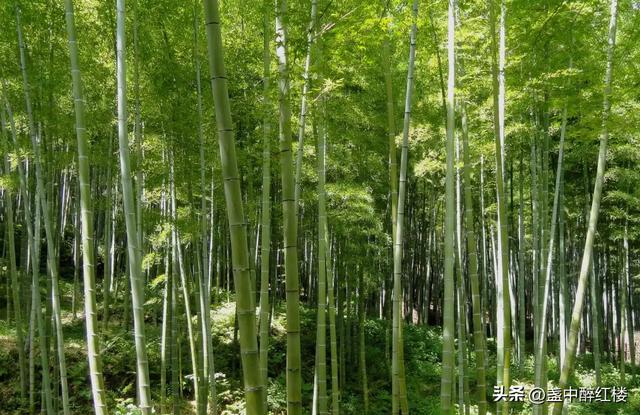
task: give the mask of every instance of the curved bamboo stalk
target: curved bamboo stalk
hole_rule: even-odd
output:
[[[561,390],[566,386],[575,361],[578,335],[588,280],[588,276],[591,266],[594,239],[598,220],[604,177],[609,134],[608,125],[611,106],[610,102],[614,52],[616,39],[617,21],[617,0],[611,0],[606,71],[605,76],[602,121],[602,133],[599,150],[596,177],[590,211],[585,244],[577,286],[565,356],[565,362],[562,369],[558,386]],[[564,404],[560,403],[553,406],[553,415],[560,415]]]
[[[555,240],[557,217],[558,217],[559,201],[563,164],[564,146],[567,118],[567,104],[565,101],[562,117],[562,121],[556,174],[556,178],[550,230],[547,253],[547,263],[543,277],[544,288],[542,300],[541,316],[538,325],[538,331],[540,334],[535,348],[536,352],[536,362],[542,362],[546,357],[546,348],[543,343],[546,343],[546,329],[548,314],[548,307],[550,294],[551,276]],[[537,387],[546,388],[546,383],[543,376],[543,367],[540,363],[535,365],[535,383]],[[546,410],[544,402],[540,407],[544,413]]]
[[[194,49],[194,61],[196,72],[196,96],[197,102],[200,167],[200,188],[201,192],[200,215],[200,249],[200,270],[198,274],[200,317],[202,328],[201,333],[203,370],[201,382],[202,397],[199,410],[206,413],[208,404],[208,414],[217,415],[218,411],[216,382],[215,377],[215,362],[213,352],[213,344],[211,332],[211,320],[210,316],[211,294],[210,262],[208,256],[208,232],[206,195],[207,191],[204,135],[203,126],[203,119],[201,73],[199,53],[198,20],[198,4],[197,0],[194,3],[193,25]],[[211,203],[213,204],[213,197]]]
[[[36,132],[30,95],[30,87],[26,65],[26,57],[20,20],[20,10],[16,4],[16,21],[20,59],[20,66],[22,75],[24,96],[29,132],[34,153],[34,160],[36,175],[36,209],[40,206],[44,222],[47,245],[47,262],[51,275],[51,304],[55,326],[58,361],[59,366],[63,409],[65,415],[69,415],[69,403],[66,361],[64,350],[64,340],[62,326],[59,289],[59,273],[54,238],[58,235],[54,234],[53,224],[47,201],[42,174],[39,140]]]
[[[247,415],[263,415],[265,411],[262,394],[265,393],[259,369],[260,366],[256,333],[255,311],[251,306],[251,284],[246,224],[242,199],[235,147],[233,124],[231,115],[220,25],[220,14],[217,0],[203,0],[205,15],[205,22],[212,92],[215,106],[217,124],[228,222],[232,247],[231,251],[234,279],[237,296],[237,313],[239,325],[240,342]]]
[[[392,413],[397,414],[399,409],[397,404],[400,404],[402,412],[406,415],[408,409],[401,403],[406,402],[406,388],[403,384],[403,365],[402,340],[402,301],[403,297],[401,280],[402,274],[402,249],[404,217],[407,181],[408,149],[414,72],[418,8],[418,1],[414,0],[412,8],[413,18],[410,34],[409,60],[407,76],[403,133],[398,192],[397,214],[394,244],[394,255],[393,259],[394,269],[393,293],[392,352],[392,377],[396,380],[392,382],[392,389],[395,385],[395,392],[392,390],[393,394],[399,397],[396,405],[392,405]]]
[[[19,177],[20,195],[25,200],[24,211],[29,247],[32,254],[30,255],[32,276],[31,283],[31,306],[30,327],[33,327],[33,319],[37,326],[42,372],[42,382],[41,387],[43,391],[45,408],[48,415],[53,414],[52,394],[49,370],[49,350],[46,343],[41,304],[39,277],[39,255],[34,255],[33,252],[40,252],[40,210],[36,208],[35,215],[32,214],[30,196],[28,192],[26,175],[21,163],[17,163]],[[7,99],[6,84],[3,80],[3,97],[14,146],[18,146],[16,127],[11,107]],[[34,393],[31,393],[35,387],[34,383],[33,340],[33,334],[30,329],[30,412],[35,413]]]
[[[307,99],[310,86],[310,72],[313,44],[316,36],[317,18],[317,0],[311,0],[311,13],[310,22],[307,31],[307,50],[304,67],[303,78],[303,86],[301,98],[301,109],[299,119],[298,144],[295,165],[295,205],[297,209],[300,193],[300,185],[304,151],[304,136],[308,105]]]
[[[65,9],[66,23],[70,54],[71,73],[73,88],[74,104],[76,120],[76,131],[78,150],[78,175],[80,194],[83,270],[85,317],[87,344],[87,352],[94,408],[96,415],[104,415],[108,413],[106,403],[99,339],[97,315],[95,279],[95,266],[93,212],[91,201],[90,175],[89,168],[89,151],[84,120],[85,108],[75,29],[73,0],[65,0]]]

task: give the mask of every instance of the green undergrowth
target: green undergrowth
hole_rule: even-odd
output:
[[[404,332],[408,400],[411,414],[428,415],[439,413],[442,336],[440,328],[408,325]],[[218,399],[222,415],[243,414],[242,370],[239,361],[239,349],[234,316],[235,307],[233,297],[221,294],[212,310],[212,319]],[[102,345],[105,380],[109,406],[116,415],[135,414],[135,349],[131,330],[122,328],[123,307],[115,306]],[[391,413],[390,352],[390,325],[386,320],[370,319],[365,322],[365,347],[369,396],[369,415],[385,415]],[[71,407],[72,413],[91,413],[91,397],[85,349],[84,326],[81,308],[76,319],[71,316],[69,296],[65,296],[63,318]],[[268,402],[272,414],[286,414],[286,337],[284,303],[276,304],[270,332]],[[14,324],[0,319],[0,414],[24,414],[28,409],[20,401]],[[351,325],[342,327],[345,342],[338,346],[345,362],[354,362],[344,367],[345,379],[341,380],[341,413],[346,414],[363,414],[362,382],[359,367],[359,345],[357,319]],[[625,404],[572,404],[568,414],[628,415],[640,414],[640,379],[631,376],[631,368],[627,368],[626,382],[622,382],[618,367],[603,361],[601,386],[627,386],[630,400]],[[311,403],[313,392],[313,373],[315,349],[315,310],[301,307],[303,400]],[[150,363],[150,377],[155,402],[159,402],[161,311],[150,305],[147,315],[147,349]],[[180,401],[181,413],[193,413],[193,380],[191,376],[186,329],[182,327],[179,334],[181,360]],[[570,381],[573,387],[595,387],[595,375],[592,355],[586,354],[578,359],[576,372]],[[527,354],[519,365],[516,359],[512,365],[513,385],[523,385],[527,391],[533,386],[534,362],[532,354]],[[495,342],[488,338],[489,358],[487,369],[488,391],[492,390],[496,381]],[[475,401],[475,356],[471,347],[468,354],[469,361],[468,380],[471,389],[471,402]],[[548,364],[549,389],[559,376],[557,358],[549,355]],[[531,413],[530,403],[513,403],[511,413]],[[40,373],[39,352],[36,346],[34,358],[36,374]],[[167,405],[173,405],[170,389],[167,393]],[[495,406],[488,397],[490,413],[495,413]],[[36,375],[36,391],[40,390],[40,377]],[[71,292],[69,285],[63,285],[64,292]],[[477,407],[472,405],[470,414],[477,413]],[[331,391],[329,374],[327,391]],[[310,413],[308,405],[304,413]]]

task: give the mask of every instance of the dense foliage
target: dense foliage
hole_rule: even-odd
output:
[[[640,2],[628,0],[275,1],[29,1],[8,0],[0,3],[0,153],[0,278],[0,413],[130,413],[242,413],[423,413],[550,412],[555,408],[527,403],[504,406],[493,403],[493,386],[628,386],[629,403],[617,405],[570,405],[569,413],[637,413],[636,378],[640,232]]]

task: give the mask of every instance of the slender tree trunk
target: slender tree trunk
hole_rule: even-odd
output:
[[[590,291],[592,312],[591,323],[593,350],[593,364],[596,375],[596,386],[600,386],[601,375],[600,374],[600,333],[600,318],[604,317],[599,315],[602,307],[602,296],[598,289],[598,280],[596,273],[595,262],[592,255],[589,267]],[[585,202],[585,222],[588,218],[589,210],[589,189],[586,165],[583,165],[586,201]],[[565,348],[565,360],[566,358],[566,346]]]
[[[76,199],[73,218],[74,224],[73,254],[74,272],[73,278],[72,299],[72,311],[74,322],[77,318],[78,291],[80,264],[81,260],[80,249],[81,238],[80,221],[80,207],[79,194]]]
[[[170,323],[169,319],[170,315],[171,298],[170,297],[171,289],[170,285],[171,281],[171,270],[170,266],[171,262],[170,256],[171,254],[171,250],[168,242],[167,244],[165,258],[165,285],[163,295],[162,323],[161,330],[160,357],[161,368],[160,369],[160,413],[162,414],[166,412],[166,383],[167,361],[167,350],[168,332]],[[164,198],[164,193],[162,197]]]
[[[226,205],[232,247],[231,251],[237,300],[236,305],[239,322],[240,342],[247,415],[263,415],[265,411],[263,400],[264,387],[259,368],[260,366],[256,333],[255,310],[251,308],[251,289],[249,267],[249,257],[246,225],[241,193],[240,180],[237,163],[233,126],[231,115],[220,25],[220,14],[217,0],[203,0],[205,12],[205,21],[212,91],[216,114]]]
[[[397,157],[396,153],[397,149],[395,141],[396,133],[395,117],[391,65],[386,64],[390,58],[390,40],[391,32],[389,27],[389,32],[383,41],[382,55],[385,79],[387,118],[387,131],[389,150],[389,162],[390,196],[391,218],[392,230],[391,228],[392,246],[395,244],[397,213],[398,184]],[[397,384],[397,380],[391,372],[392,378],[392,406],[396,408],[400,408],[400,385]],[[387,331],[385,338],[386,343],[384,351],[388,357],[389,334]],[[385,292],[384,300],[385,304],[385,309],[388,299],[388,293],[393,293],[392,288]],[[399,409],[394,409],[395,414]],[[391,284],[393,287],[393,279]]]
[[[319,104],[320,127],[317,137],[317,161],[318,183],[317,189],[318,195],[318,261],[317,314],[316,353],[317,395],[317,414],[322,415],[328,415],[326,382],[326,317],[327,295],[326,291],[327,241],[327,224],[326,203],[325,184],[326,164],[325,160],[326,154],[325,100],[325,95],[321,93]],[[365,393],[365,414],[368,404]]]
[[[454,150],[455,118],[455,14],[456,0],[448,0],[448,72],[447,95],[446,152],[445,206],[444,245],[444,285],[443,308],[443,343],[441,389],[441,410],[445,415],[453,414],[453,404],[454,356],[455,326],[454,311],[455,299],[454,295],[455,285],[454,275],[455,247],[455,224],[454,163],[455,155]]]
[[[27,177],[21,163],[17,163],[21,199],[24,199],[24,211],[30,255],[32,277],[31,284],[31,296],[30,337],[29,369],[30,375],[30,397],[29,401],[30,413],[35,413],[35,388],[34,345],[35,330],[33,326],[37,325],[38,337],[38,346],[40,350],[40,355],[42,371],[42,380],[41,384],[43,403],[42,407],[46,409],[46,415],[54,415],[51,385],[49,370],[49,350],[47,346],[42,312],[39,277],[40,227],[40,211],[35,204],[35,215],[32,215],[30,196],[27,190]],[[3,99],[9,123],[14,148],[18,146],[17,133],[12,111],[7,98],[6,83],[3,82]],[[32,216],[36,217],[32,222]]]
[[[532,297],[533,319],[534,322],[539,320],[539,311],[537,281],[539,274],[540,261],[539,248],[540,243],[539,236],[539,231],[538,196],[537,157],[535,143],[537,137],[534,132],[531,143],[530,150],[530,165],[531,185],[530,189],[531,203],[531,231],[532,235],[531,256],[531,269],[533,286],[532,289]],[[538,334],[538,326],[533,322],[534,340],[534,344],[537,344]]]
[[[476,360],[476,376],[478,391],[477,401],[479,415],[484,415],[487,409],[486,394],[486,374],[485,370],[486,360],[486,342],[482,315],[483,311],[480,294],[478,271],[478,254],[475,230],[474,229],[475,223],[473,205],[473,198],[471,180],[471,157],[469,145],[466,105],[466,101],[464,97],[460,101],[461,127],[463,150],[464,209],[465,231],[468,260],[468,272],[472,295],[473,325],[474,341]],[[455,25],[460,28],[458,4],[455,4]],[[464,75],[464,64],[459,58],[458,69]]]
[[[393,302],[393,326],[392,331],[393,335],[392,356],[392,376],[394,380],[391,385],[396,387],[396,392],[392,394],[399,397],[392,409],[394,415],[398,413],[399,409],[406,415],[409,411],[406,407],[406,387],[404,383],[402,331],[403,292],[401,279],[402,275],[403,239],[404,216],[407,181],[408,149],[408,144],[412,98],[415,57],[418,8],[418,0],[413,1],[413,18],[410,35],[410,43],[405,102],[405,109],[400,171],[399,177],[397,213],[395,235],[393,239],[394,249],[394,255],[393,259],[394,269]]]
[[[545,88],[541,112],[542,112],[542,142],[539,159],[539,186],[538,190],[539,200],[539,213],[540,259],[536,289],[538,294],[538,314],[535,321],[540,322],[546,316],[548,304],[545,307],[545,288],[547,279],[548,261],[548,256],[554,252],[549,250],[547,242],[551,237],[547,228],[548,224],[549,175],[549,125],[548,92]],[[541,350],[536,349],[535,365],[539,367],[537,376],[535,380],[536,386],[547,385],[547,346],[549,334],[547,330],[548,324],[542,326],[538,325],[539,336],[535,343]],[[535,405],[534,415],[547,415],[547,408],[546,401],[540,405]],[[545,46],[545,60],[547,51]]]
[[[118,129],[122,193],[126,230],[131,294],[137,367],[137,385],[139,401],[139,406],[144,415],[151,414],[152,408],[148,361],[146,347],[144,312],[144,290],[140,256],[141,252],[139,242],[134,195],[131,178],[130,156],[128,134],[127,117],[126,76],[125,0],[117,0],[117,80],[118,92],[117,96],[118,116]]]
[[[383,43],[383,59],[382,64],[384,68],[386,95],[387,125],[387,136],[389,151],[389,161],[388,159],[390,182],[390,196],[391,212],[392,234],[392,239],[395,238],[397,215],[397,188],[398,184],[397,179],[398,175],[397,168],[397,148],[395,140],[396,134],[395,108],[393,94],[393,76],[391,72],[391,65],[388,64],[390,58],[390,34],[388,34]]]
[[[307,49],[304,66],[303,77],[303,86],[301,98],[301,109],[299,119],[298,144],[295,165],[295,207],[297,208],[300,195],[300,188],[301,176],[304,152],[304,136],[308,105],[307,98],[310,87],[310,69],[311,65],[313,44],[317,33],[317,0],[311,0],[311,13],[309,25],[307,29]]]
[[[331,382],[332,396],[331,401],[332,405],[331,412],[332,415],[339,415],[340,408],[339,376],[337,339],[336,326],[336,318],[334,292],[333,275],[331,264],[331,249],[328,249],[329,254],[325,255],[327,275],[328,309],[330,342],[331,364]],[[327,236],[327,225],[325,221],[325,236]]]
[[[270,327],[269,315],[270,311],[269,296],[271,241],[271,203],[270,199],[271,181],[271,108],[270,68],[271,64],[270,45],[270,1],[263,1],[263,12],[263,93],[264,105],[263,112],[263,142],[262,167],[263,171],[262,182],[262,224],[261,257],[260,308],[260,373],[264,392],[262,397],[265,414],[267,409],[268,364],[268,354]]]
[[[102,323],[104,332],[107,328],[109,316],[113,277],[114,257],[114,230],[115,226],[112,226],[114,222],[114,217],[112,197],[112,164],[111,160],[112,152],[112,137],[110,133],[109,138],[109,158],[107,170],[106,189],[106,202],[104,216],[105,216],[104,233],[104,259],[103,294],[103,319]]]
[[[198,3],[194,0],[194,60],[196,72],[196,91],[198,118],[198,132],[200,156],[200,189],[201,193],[200,216],[200,256],[199,261],[201,265],[199,275],[200,296],[199,300],[202,332],[202,346],[203,373],[201,385],[201,390],[204,395],[201,401],[204,406],[208,405],[208,413],[214,415],[218,413],[213,348],[210,315],[211,297],[211,282],[209,270],[208,245],[208,239],[207,206],[206,202],[207,186],[205,171],[205,148],[203,126],[202,92],[201,83],[201,69],[199,56],[198,17]],[[213,197],[210,203],[214,204]]]
[[[629,276],[629,250],[627,224],[625,220],[623,242],[623,249],[622,253],[623,257],[623,273],[620,274],[620,293],[619,297],[620,309],[620,358],[620,377],[623,384],[625,383],[626,371],[626,342],[627,328],[629,323],[627,320],[627,311],[628,307],[627,300],[627,280]],[[629,340],[633,340],[632,336]]]
[[[611,8],[608,41],[607,59],[604,90],[604,98],[602,118],[602,126],[603,130],[600,142],[597,169],[585,243],[572,315],[566,352],[566,360],[561,372],[558,386],[562,389],[566,386],[575,361],[578,334],[581,320],[588,275],[591,264],[595,234],[598,218],[603,185],[609,132],[608,125],[611,106],[610,102],[614,51],[615,46],[617,23],[617,0],[611,0]],[[556,404],[553,408],[553,415],[561,415],[563,404]]]
[[[489,310],[490,306],[488,288],[488,272],[490,264],[489,253],[487,246],[487,237],[485,219],[484,186],[484,157],[481,153],[480,158],[480,214],[481,230],[482,252],[482,283],[481,306],[481,310]],[[485,359],[485,374],[488,366],[488,348],[486,340],[484,343]],[[486,326],[485,321],[488,323],[490,334],[491,336],[491,325],[489,319],[489,313],[485,311],[486,320],[483,318],[483,330]]]
[[[511,327],[511,314],[509,284],[509,262],[507,222],[503,171],[504,165],[505,105],[505,77],[504,73],[506,48],[505,43],[505,28],[506,10],[505,1],[501,0],[500,35],[500,43],[499,48],[500,64],[498,68],[496,58],[497,46],[495,24],[495,0],[490,0],[489,16],[491,35],[493,99],[493,117],[495,140],[496,164],[496,190],[498,218],[497,241],[499,268],[502,291],[502,344],[498,345],[499,353],[498,359],[502,361],[503,367],[502,380],[498,375],[499,383],[508,391],[510,386]],[[510,403],[505,399],[502,406],[504,415],[509,413],[508,407]]]
[[[301,389],[302,385],[301,370],[299,295],[298,260],[297,243],[297,220],[295,200],[295,181],[293,169],[293,160],[291,152],[291,117],[289,99],[290,92],[287,53],[287,5],[286,0],[278,0],[276,14],[276,55],[278,59],[279,83],[279,98],[280,116],[279,125],[282,192],[283,226],[285,257],[285,275],[287,314],[287,410],[289,415],[295,415],[300,414],[302,410]]]
[[[631,367],[631,376],[635,379],[636,370],[635,361],[635,326],[633,316],[633,293],[634,293],[631,276],[629,254],[628,237],[627,228],[628,224],[625,222],[625,233],[627,245],[625,251],[627,267],[625,274],[626,284],[625,296],[628,296],[627,313],[626,317],[627,323],[629,350]]]
[[[518,280],[517,284],[518,292],[518,316],[519,320],[518,353],[518,363],[521,368],[526,354],[526,313],[525,290],[525,249],[526,251],[524,216],[524,202],[523,187],[524,179],[523,156],[521,151],[519,169],[519,195],[518,218]]]
[[[363,411],[365,415],[369,413],[369,396],[367,376],[366,365],[365,327],[365,301],[366,297],[365,292],[363,276],[363,270],[359,270],[358,289],[358,322],[359,328],[358,332],[359,340],[359,364],[360,380],[362,389],[363,401],[364,406]],[[329,413],[325,410],[324,415]]]
[[[542,297],[542,306],[538,329],[539,335],[535,350],[536,350],[535,381],[536,386],[545,389],[546,385],[545,367],[542,362],[547,358],[546,353],[546,340],[549,299],[551,295],[550,289],[556,231],[556,226],[558,214],[563,164],[564,144],[567,119],[567,105],[566,101],[563,111],[556,175],[553,205],[548,244],[545,270],[543,277],[544,289]],[[541,413],[546,413],[546,402],[539,406]]]
[[[457,326],[458,334],[458,354],[459,378],[459,388],[460,392],[459,397],[461,411],[468,415],[469,413],[469,386],[468,382],[469,374],[467,367],[467,311],[465,283],[463,278],[464,266],[464,251],[462,243],[462,207],[460,167],[460,145],[459,134],[455,134],[455,158],[454,162],[456,167],[455,188],[455,202],[456,208],[455,212],[456,232],[455,244],[456,262],[456,278],[457,284],[456,295],[458,318]],[[458,19],[457,6],[454,10],[456,20]]]
[[[20,293],[20,283],[18,279],[18,273],[16,265],[16,252],[14,228],[14,215],[12,195],[10,188],[5,188],[3,192],[4,196],[5,218],[6,222],[8,259],[9,274],[11,279],[11,287],[12,299],[16,329],[16,347],[18,351],[18,356],[20,383],[20,399],[25,403],[27,396],[27,364],[25,354],[24,325],[22,317],[22,305]],[[1,135],[3,139],[7,144],[7,150],[10,148],[9,141],[6,135],[6,129],[7,123],[5,117],[5,112],[0,103],[0,123]],[[4,166],[5,174],[9,174],[11,170],[7,151],[4,157]],[[24,203],[28,203],[27,199]]]
[[[201,409],[202,393],[200,386],[200,368],[198,364],[198,353],[196,349],[196,330],[193,326],[193,321],[191,309],[191,302],[189,293],[185,267],[180,240],[177,228],[177,209],[175,192],[174,171],[174,159],[171,151],[169,156],[170,172],[170,195],[172,226],[172,230],[173,266],[174,275],[179,274],[185,310],[185,314],[190,355],[191,359],[195,398],[197,406]]]
[[[173,249],[169,248],[172,258],[171,273],[167,276],[169,279],[169,286],[168,303],[170,306],[170,343],[169,347],[171,372],[171,384],[172,410],[173,414],[176,415],[180,413],[179,399],[180,393],[180,388],[179,384],[180,380],[179,353],[177,316],[177,296],[175,272],[175,260],[173,257]]]
[[[78,176],[80,191],[80,203],[82,231],[83,275],[87,352],[94,408],[96,415],[103,415],[108,413],[106,404],[100,345],[99,340],[96,299],[95,276],[94,232],[89,165],[89,151],[84,120],[85,108],[77,42],[75,32],[73,0],[65,0],[66,25],[69,45],[75,114],[77,143],[78,147]]]
[[[559,334],[560,338],[559,344],[560,368],[564,364],[566,347],[567,333],[567,320],[569,294],[567,277],[565,265],[565,231],[564,208],[564,171],[557,173],[561,175],[560,182],[558,216],[559,237],[558,250],[558,268],[557,279],[559,283],[558,309],[559,313]]]
[[[466,108],[464,100],[462,100],[461,105],[463,149],[463,155],[464,165],[463,169],[464,185],[464,199],[465,210],[467,254],[469,262],[468,268],[472,297],[473,319],[474,340],[476,360],[476,376],[478,392],[478,414],[482,415],[486,414],[487,407],[486,394],[486,384],[485,363],[486,359],[485,348],[485,336],[483,320],[483,310],[481,302],[479,281],[478,274],[478,255],[476,239],[474,228],[475,221],[474,217],[472,187],[471,182],[471,160],[468,136]]]
[[[40,206],[44,221],[47,245],[47,263],[51,277],[51,304],[56,333],[56,340],[62,397],[63,411],[65,415],[69,414],[69,403],[66,364],[62,326],[58,280],[59,274],[54,240],[58,237],[54,232],[50,209],[45,192],[39,143],[39,139],[35,126],[30,95],[30,88],[26,65],[26,56],[20,20],[20,10],[16,5],[16,21],[20,58],[20,66],[22,75],[25,104],[27,114],[28,128],[34,153],[34,159],[36,178],[35,210]]]
[[[137,12],[138,1],[134,0],[133,24],[134,70],[134,133],[135,149],[136,153],[135,158],[135,166],[136,172],[135,181],[136,203],[136,224],[138,240],[137,244],[140,251],[140,258],[144,257],[143,216],[143,202],[144,198],[143,175],[142,125],[140,105],[139,65],[138,17]]]
[[[39,346],[41,358],[42,374],[42,382],[41,386],[44,390],[43,398],[44,404],[41,406],[46,407],[46,415],[53,415],[59,413],[54,410],[53,403],[53,394],[50,377],[49,347],[46,340],[46,329],[42,312],[39,275],[39,259],[41,230],[40,209],[37,208],[37,202],[35,202],[35,223],[33,227],[32,251],[35,255],[32,255],[32,303],[35,310],[35,318],[39,335]]]
[[[382,56],[382,64],[384,68],[385,85],[386,93],[387,127],[387,138],[389,150],[388,160],[389,170],[390,195],[391,217],[391,224],[392,246],[395,246],[397,212],[398,184],[397,179],[398,175],[397,166],[397,148],[395,140],[396,136],[395,105],[393,97],[393,79],[391,71],[391,65],[387,64],[390,58],[390,38],[391,34],[390,29],[383,43]],[[391,371],[392,383],[392,410],[394,414],[398,414],[399,402],[399,388],[397,383],[397,379]],[[388,357],[388,348],[389,332],[387,331],[385,337],[385,353]],[[385,293],[385,308],[387,299],[387,293]],[[386,290],[392,293],[393,290]]]

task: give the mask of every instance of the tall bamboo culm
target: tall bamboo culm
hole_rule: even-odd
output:
[[[482,317],[484,313],[481,302],[478,269],[478,253],[474,223],[474,216],[473,199],[471,183],[471,161],[467,125],[466,105],[463,100],[461,104],[461,118],[463,145],[463,155],[464,165],[463,169],[464,187],[464,200],[465,212],[467,253],[469,262],[468,268],[472,297],[473,321],[473,332],[476,361],[478,415],[485,415],[487,410],[486,389],[486,376],[485,367],[486,359],[485,346],[486,342]]]
[[[616,40],[617,22],[617,0],[611,0],[610,7],[610,17],[606,69],[604,81],[604,90],[602,120],[602,132],[599,149],[596,176],[590,210],[587,231],[575,298],[570,325],[564,364],[562,368],[558,385],[561,389],[566,386],[574,365],[577,349],[578,337],[588,280],[588,276],[592,263],[593,246],[598,219],[603,186],[609,133],[608,125],[611,108],[610,102],[613,66],[613,60]],[[553,409],[553,415],[561,415],[563,404],[554,404]]]
[[[502,366],[502,371],[498,375],[498,383],[508,390],[510,386],[511,334],[511,321],[508,238],[508,230],[504,182],[505,103],[505,41],[505,30],[506,8],[505,1],[501,0],[499,48],[496,39],[496,10],[495,0],[489,0],[489,20],[491,43],[491,57],[493,100],[493,119],[496,160],[497,242],[497,256],[496,278],[501,286],[501,294],[502,312],[497,320],[503,323],[497,328],[500,332],[498,338],[498,371]],[[509,413],[508,408],[509,404],[508,400],[504,400],[500,408],[505,415]],[[499,66],[495,56],[499,55]]]
[[[54,323],[56,343],[62,399],[62,408],[64,415],[70,414],[66,362],[62,324],[59,288],[59,270],[54,240],[58,235],[54,235],[53,222],[45,191],[43,174],[41,162],[40,143],[41,138],[36,130],[30,94],[30,86],[27,69],[25,46],[23,39],[19,8],[16,3],[16,23],[20,60],[20,66],[23,83],[23,89],[28,128],[32,146],[35,169],[36,183],[35,202],[34,206],[36,213],[41,212],[44,223],[47,246],[47,264],[49,269],[51,280],[50,300]]]
[[[16,248],[15,243],[12,192],[6,187],[3,192],[4,194],[4,204],[6,211],[6,218],[8,261],[9,274],[11,279],[12,300],[16,327],[16,347],[18,350],[18,356],[20,383],[20,399],[26,402],[27,394],[27,365],[25,353],[24,326],[22,315],[22,304],[20,292],[20,283],[18,279],[18,272],[16,262]],[[2,107],[2,102],[0,99],[0,136],[6,143],[6,149],[12,148],[6,136],[7,123],[4,109]],[[4,162],[4,173],[8,175],[11,170],[8,152],[3,156]]]
[[[283,220],[286,303],[287,331],[286,375],[287,393],[287,411],[289,415],[299,415],[302,411],[302,403],[301,390],[302,386],[301,367],[300,332],[298,259],[297,244],[297,210],[295,196],[294,170],[291,143],[290,87],[287,57],[287,0],[278,0],[276,11],[276,54],[278,61],[279,83],[279,132]]]
[[[263,4],[263,94],[264,103],[263,108],[263,133],[262,182],[262,234],[260,254],[260,317],[259,326],[260,370],[261,381],[265,392],[267,390],[268,380],[268,355],[270,324],[269,320],[270,310],[269,291],[271,231],[271,203],[270,199],[271,181],[271,119],[270,80],[271,76],[270,31],[271,24],[270,19],[271,1],[265,0]],[[262,396],[265,413],[267,409],[267,393]]]
[[[133,191],[128,134],[127,111],[126,78],[126,57],[125,48],[126,44],[125,29],[125,0],[117,0],[116,5],[117,12],[116,27],[117,106],[120,170],[123,206],[127,239],[127,250],[129,262],[129,271],[136,354],[137,383],[139,406],[144,415],[148,415],[152,412],[151,389],[149,379],[149,371],[146,344],[144,313],[144,290],[140,256],[140,251],[136,213],[136,204]]]
[[[444,249],[445,260],[444,267],[443,327],[442,375],[441,380],[441,408],[443,413],[448,415],[453,413],[452,393],[454,388],[454,340],[455,335],[454,314],[455,303],[454,298],[454,263],[455,257],[454,246],[455,230],[454,161],[455,155],[454,151],[455,107],[455,0],[449,0],[448,19],[448,75],[446,109],[447,113],[446,136],[446,166],[445,193],[445,225],[444,234],[445,238]]]
[[[245,393],[247,415],[261,415],[265,413],[263,393],[266,393],[260,373],[260,362],[256,332],[255,311],[252,307],[251,293],[252,293],[246,223],[245,219],[236,154],[233,126],[224,61],[223,45],[220,27],[220,14],[217,0],[203,0],[205,15],[205,22],[210,75],[218,137],[228,223],[230,231],[232,265],[237,298],[236,302],[239,330],[241,356]]]
[[[326,355],[326,326],[327,292],[326,288],[327,272],[327,222],[325,185],[326,177],[326,141],[325,94],[321,92],[317,107],[320,120],[317,137],[318,208],[318,256],[317,303],[316,358],[317,398],[317,414],[322,415],[328,415]],[[318,48],[321,60],[321,44]],[[322,82],[321,75],[318,82]]]
[[[86,336],[87,340],[87,353],[95,415],[104,415],[108,413],[106,404],[98,328],[96,298],[93,211],[91,201],[91,190],[89,166],[89,151],[84,120],[85,112],[78,47],[75,32],[74,9],[72,0],[65,0],[65,14],[70,56],[70,63],[76,123],[77,148],[78,156],[78,176],[80,193],[82,251]]]
[[[31,301],[30,330],[29,335],[30,339],[29,354],[30,389],[29,398],[30,413],[35,413],[35,384],[35,370],[33,356],[35,332],[37,328],[38,342],[40,349],[40,359],[42,370],[42,379],[41,384],[44,406],[47,415],[53,414],[52,394],[49,369],[49,351],[46,345],[45,331],[42,314],[39,275],[39,255],[30,255],[32,277],[31,282]],[[40,210],[36,208],[35,213],[32,214],[30,197],[27,191],[27,184],[26,175],[21,163],[17,163],[19,178],[20,195],[26,202],[23,209],[26,224],[29,249],[33,252],[40,252]],[[3,80],[2,88],[4,105],[7,115],[14,147],[18,147],[17,133],[12,110],[7,97],[6,84]],[[37,327],[33,329],[34,322]]]
[[[403,254],[402,250],[404,215],[407,181],[408,147],[410,125],[416,44],[418,1],[414,0],[412,8],[413,18],[410,35],[409,59],[407,76],[401,157],[398,185],[397,208],[397,214],[395,232],[395,236],[393,240],[394,250],[393,260],[394,272],[393,282],[392,341],[392,395],[398,397],[392,401],[392,414],[401,412],[406,415],[409,409],[402,403],[406,401],[406,389],[403,377],[402,328],[402,301],[403,297],[401,280],[402,274],[402,260]]]

